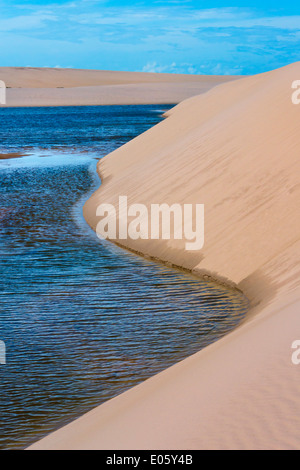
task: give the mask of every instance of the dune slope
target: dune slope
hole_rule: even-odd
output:
[[[216,343],[103,405],[37,443],[31,448],[101,448],[105,449],[146,448],[189,449],[196,448],[223,449],[300,448],[300,409],[299,382],[300,365],[291,364],[292,342],[300,338],[300,290],[299,281],[300,225],[299,214],[300,192],[299,176],[300,172],[300,107],[291,103],[291,83],[300,76],[300,62],[282,69],[218,86],[205,94],[184,101],[169,112],[166,120],[101,160],[98,167],[103,184],[84,206],[84,216],[93,229],[97,225],[96,208],[101,202],[117,204],[119,195],[127,195],[130,203],[205,203],[205,244],[200,252],[184,251],[184,242],[179,240],[117,240],[121,245],[155,259],[186,268],[202,276],[207,275],[224,282],[233,283],[245,292],[251,303],[248,319],[235,331]]]

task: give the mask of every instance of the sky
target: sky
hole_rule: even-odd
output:
[[[151,0],[138,2],[123,0],[85,0],[63,1],[33,0],[25,2],[18,0],[0,0],[0,66],[63,67],[90,69],[209,74],[252,74],[264,72],[300,60],[300,1],[283,2],[278,0],[240,1]]]

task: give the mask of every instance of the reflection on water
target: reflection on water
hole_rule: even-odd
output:
[[[123,107],[123,119],[119,107],[99,108],[94,133],[101,127],[101,143],[87,150],[92,135],[85,136],[82,127],[67,130],[70,146],[80,148],[76,153],[67,148],[67,140],[58,137],[59,126],[50,131],[53,116],[39,110],[12,110],[15,140],[5,143],[6,148],[22,149],[28,147],[36,149],[36,155],[27,158],[0,162],[0,260],[1,266],[0,323],[0,339],[5,341],[7,349],[7,365],[0,365],[0,409],[1,417],[0,448],[22,448],[108,399],[118,394],[211,343],[236,326],[245,313],[247,306],[245,298],[239,293],[211,283],[202,282],[183,273],[146,261],[98,239],[84,222],[81,215],[82,199],[95,184],[95,154],[107,153],[160,120],[154,106]],[[41,122],[37,137],[23,129],[25,119]],[[82,126],[89,126],[88,108],[78,108],[77,113],[83,113]],[[114,109],[117,116],[114,130],[110,127]],[[60,150],[52,150],[53,142],[59,142]],[[69,113],[58,108],[57,113]],[[105,126],[109,127],[106,141]],[[110,138],[112,134],[118,136],[115,140]]]

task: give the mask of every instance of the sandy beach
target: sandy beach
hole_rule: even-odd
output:
[[[219,84],[240,78],[236,76],[195,75],[133,72],[123,72],[88,70],[7,67],[0,67],[0,79],[5,82],[7,89],[7,106],[14,107],[25,106],[54,106],[99,105],[154,104],[167,104],[178,103],[185,99],[202,93]]]
[[[291,362],[293,340],[300,339],[300,296],[299,273],[300,233],[299,213],[300,193],[299,179],[300,163],[299,116],[300,108],[291,102],[291,83],[300,76],[300,62],[281,69],[220,85],[201,95],[184,101],[170,111],[164,121],[103,159],[97,164],[102,185],[84,206],[84,217],[94,230],[97,223],[96,208],[100,202],[116,204],[119,195],[128,195],[128,201],[148,205],[152,203],[205,203],[205,245],[200,252],[185,252],[182,240],[117,240],[120,245],[150,258],[185,268],[200,276],[205,276],[236,286],[246,294],[251,303],[247,318],[235,331],[205,349],[102,405],[33,445],[30,449],[300,449],[299,367]]]

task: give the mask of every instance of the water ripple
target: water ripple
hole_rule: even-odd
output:
[[[197,279],[184,273],[151,263],[104,242],[100,242],[92,231],[84,224],[81,214],[82,199],[95,183],[93,174],[95,167],[94,155],[54,150],[42,158],[45,148],[40,148],[27,164],[13,164],[0,166],[0,264],[1,268],[0,317],[0,339],[7,343],[7,364],[0,367],[1,448],[22,448],[108,399],[113,397],[213,342],[236,326],[244,315],[247,308],[247,301],[239,292]],[[15,141],[5,142],[6,146],[21,148],[21,142],[41,147],[43,142],[48,149],[60,137],[60,143],[76,144],[78,140],[90,144],[92,128],[98,130],[106,153],[160,119],[153,112],[153,107],[137,107],[126,116],[116,107],[114,128],[110,127],[113,110],[98,110],[97,122],[101,129],[90,123],[90,117],[82,117],[82,127],[89,120],[87,136],[71,115],[73,131],[68,128],[67,139],[54,124],[51,134],[51,119],[57,117],[54,111],[31,110],[17,111],[10,125],[15,131]],[[23,114],[31,113],[31,127],[40,129],[35,136]],[[67,119],[68,111],[58,110],[58,122],[62,125],[62,115]],[[20,126],[19,143],[16,131],[18,121]],[[35,126],[34,119],[41,124]]]

